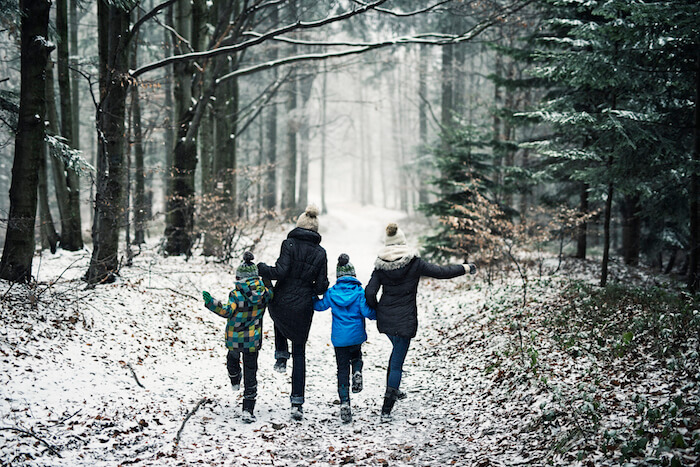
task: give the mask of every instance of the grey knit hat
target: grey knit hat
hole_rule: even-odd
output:
[[[253,264],[254,256],[251,251],[246,251],[243,255],[243,262],[239,266],[236,271],[236,279],[240,280],[258,276],[259,275],[257,266],[254,262]]]
[[[319,225],[318,220],[319,208],[313,204],[307,206],[304,213],[299,216],[296,223],[297,227],[303,228],[317,232],[318,232]]]
[[[339,278],[343,276],[356,276],[355,270],[353,265],[349,261],[349,256],[344,253],[339,256],[337,266],[336,273],[336,277]]]

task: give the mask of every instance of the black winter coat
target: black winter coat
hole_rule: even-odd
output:
[[[274,295],[269,307],[270,315],[277,326],[287,338],[295,342],[303,342],[307,340],[314,312],[313,305],[313,297],[324,293],[329,285],[327,274],[327,258],[325,249],[320,246],[321,237],[317,232],[297,227],[290,232],[282,244],[280,254],[274,266],[258,263],[259,274],[266,279],[277,280],[274,290]]]
[[[464,266],[458,265],[439,266],[425,261],[418,257],[414,257],[406,265],[396,269],[385,269],[375,268],[365,291],[368,306],[377,310],[377,326],[379,331],[390,336],[398,336],[406,338],[412,338],[416,336],[418,323],[416,298],[419,281],[422,276],[444,279],[453,278],[465,274]],[[381,298],[377,302],[377,294],[380,287],[383,287]]]

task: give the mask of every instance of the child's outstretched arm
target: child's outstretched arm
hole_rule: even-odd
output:
[[[235,310],[237,305],[232,296],[229,297],[229,302],[224,306],[220,301],[213,298],[207,291],[203,291],[203,298],[205,303],[205,307],[211,311],[225,318],[230,318],[233,314]]]
[[[313,298],[313,306],[315,311],[324,311],[331,307],[331,304],[329,299],[328,298],[327,293],[324,293],[324,294],[321,300],[315,296]]]

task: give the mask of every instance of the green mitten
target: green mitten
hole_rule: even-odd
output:
[[[213,301],[213,299],[209,292],[205,291],[202,292],[202,293],[205,304],[207,304]]]

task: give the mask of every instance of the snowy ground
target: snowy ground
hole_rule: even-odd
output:
[[[90,258],[88,252],[49,254],[35,260],[35,288],[0,282],[0,464],[5,465],[237,465],[454,465],[477,466],[534,465],[599,465],[615,463],[589,447],[585,456],[576,456],[581,444],[591,444],[585,435],[562,438],[578,420],[548,422],[547,409],[581,402],[572,395],[592,372],[590,362],[568,358],[544,340],[538,341],[540,375],[547,375],[548,381],[531,377],[524,365],[505,362],[514,334],[488,304],[517,288],[508,284],[490,287],[468,276],[449,281],[423,280],[419,297],[420,330],[408,354],[402,386],[409,396],[396,404],[394,422],[382,425],[379,420],[390,342],[368,321],[368,342],[363,346],[365,390],[352,396],[353,423],[341,424],[338,415],[334,353],[330,341],[330,312],[316,313],[307,349],[307,379],[304,421],[296,422],[289,418],[290,367],[285,375],[273,371],[273,329],[268,318],[259,364],[256,422],[247,426],[240,421],[242,391],[232,392],[225,369],[224,320],[203,308],[201,289],[225,299],[234,277],[230,267],[206,262],[202,257],[162,259],[152,248],[137,256],[133,267],[123,269],[118,282],[88,290],[80,279]],[[320,219],[323,242],[329,257],[329,278],[333,283],[336,258],[346,252],[366,285],[387,222],[400,220],[401,213],[342,204]],[[256,259],[272,263],[290,226],[278,226],[256,250]],[[660,386],[667,376],[661,369],[650,383],[659,398],[672,396],[677,382]],[[628,393],[619,389],[620,404],[630,404]],[[560,440],[571,445],[570,449],[556,450],[553,445]]]

